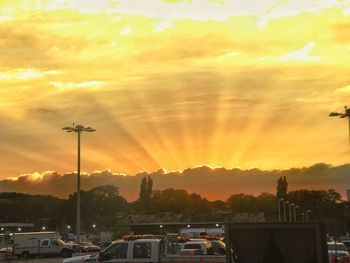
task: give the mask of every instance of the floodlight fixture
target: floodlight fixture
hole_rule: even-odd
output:
[[[346,118],[348,119],[349,138],[349,146],[350,144],[350,108],[349,108],[346,106],[344,106],[344,113],[332,112],[329,114],[329,117],[338,117],[343,119]]]

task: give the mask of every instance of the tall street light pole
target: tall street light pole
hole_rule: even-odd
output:
[[[344,113],[332,112],[328,115],[331,117],[335,117],[346,118],[348,119],[349,139],[349,146],[350,144],[350,108],[349,108],[346,106],[344,106],[345,113],[344,111]]]
[[[283,198],[279,198],[278,201],[278,212],[279,222],[281,222],[282,221],[281,216],[281,206],[280,202],[283,202],[285,200]]]
[[[287,220],[286,211],[286,205],[289,205],[289,201],[285,201],[284,204],[284,222],[288,221]]]
[[[305,213],[306,217],[306,221],[309,221],[309,219],[311,211],[309,208]]]
[[[294,222],[298,221],[297,220],[297,216],[296,211],[299,207],[300,206],[296,205],[294,207]]]
[[[74,125],[70,127],[65,127],[61,129],[67,132],[73,132],[77,133],[78,141],[78,146],[77,167],[77,206],[76,227],[76,243],[80,244],[80,225],[81,221],[80,210],[81,207],[80,202],[80,140],[80,136],[82,132],[92,132],[96,131],[96,130],[90,127],[85,127],[82,125],[76,125],[72,124]]]
[[[294,203],[291,203],[289,206],[289,221],[292,222],[292,208],[294,211]]]

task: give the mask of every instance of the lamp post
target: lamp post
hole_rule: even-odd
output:
[[[350,108],[349,108],[346,106],[344,106],[345,113],[344,111],[344,113],[332,112],[328,115],[331,117],[335,117],[346,118],[348,119],[349,139],[349,145],[350,143]]]
[[[296,205],[294,207],[294,222],[298,221],[297,220],[297,216],[296,211],[299,207],[300,206]]]
[[[290,206],[289,205],[289,201],[285,201],[284,204],[284,221],[286,222],[287,221],[286,210],[286,205]],[[289,206],[288,209],[289,211]]]
[[[292,222],[292,208],[294,212],[294,203],[291,203],[289,207],[289,221]]]
[[[65,127],[61,129],[67,132],[73,132],[77,133],[78,141],[78,149],[77,168],[77,204],[76,233],[76,241],[79,245],[80,241],[80,136],[82,132],[92,132],[96,131],[96,130],[90,127],[85,127],[82,125],[74,125],[74,123],[72,127]]]
[[[305,213],[306,219],[306,221],[309,221],[309,215],[311,212],[310,208],[309,211],[308,209]]]
[[[282,221],[281,216],[281,206],[280,202],[283,202],[285,200],[283,198],[279,198],[278,201],[278,212],[279,222],[281,222]]]

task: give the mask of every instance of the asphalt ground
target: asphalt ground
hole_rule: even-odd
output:
[[[2,261],[0,260],[1,263],[34,263],[62,263],[63,261],[63,259],[61,258],[41,258],[39,259],[18,260],[6,260]]]
[[[13,259],[15,258],[10,259],[6,259],[6,260],[1,257],[0,258],[0,263],[62,263],[64,258],[59,257],[55,258],[51,257],[30,259],[22,260],[24,259]],[[85,255],[81,253],[76,253],[72,255],[74,256]]]

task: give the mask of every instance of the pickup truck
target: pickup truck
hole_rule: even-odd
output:
[[[58,234],[54,232],[30,232],[28,233],[16,233],[13,237],[13,254],[20,258],[26,259],[31,257],[40,256],[57,256],[68,257],[72,256],[73,250],[72,246],[68,245],[58,238]]]
[[[124,262],[135,263],[139,262],[158,263],[182,262],[191,263],[199,262],[216,263],[221,263],[226,262],[226,256],[220,255],[209,255],[197,254],[195,248],[191,254],[188,248],[185,254],[179,253],[181,252],[174,248],[178,248],[178,246],[161,239],[137,239],[135,240],[121,240],[115,241],[100,253],[94,256],[85,256],[75,257],[63,260],[63,263],[99,262],[113,263]]]

